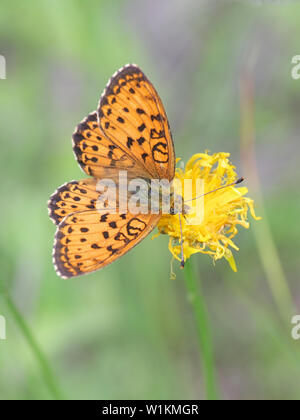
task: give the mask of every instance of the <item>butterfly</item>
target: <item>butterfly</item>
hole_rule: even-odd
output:
[[[100,195],[96,188],[98,180],[104,178],[117,179],[118,171],[127,171],[129,178],[139,177],[146,180],[161,179],[173,180],[175,172],[175,154],[173,141],[167,116],[161,100],[153,85],[138,66],[129,64],[117,71],[109,81],[100,99],[97,111],[91,113],[78,125],[73,135],[73,149],[75,157],[83,171],[91,177],[77,181],[71,181],[58,188],[50,198],[48,204],[49,215],[57,227],[53,250],[53,261],[57,274],[63,278],[70,278],[95,271],[108,265],[129,251],[150,233],[156,226],[161,216],[160,214],[132,214],[128,212],[99,212],[96,205]]]

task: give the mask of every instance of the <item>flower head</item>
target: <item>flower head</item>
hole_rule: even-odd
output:
[[[239,251],[232,239],[238,232],[238,225],[248,228],[247,214],[249,209],[253,219],[260,219],[255,215],[253,200],[245,196],[249,190],[245,187],[230,186],[221,189],[217,188],[233,183],[238,179],[235,168],[229,161],[230,153],[218,153],[214,154],[200,153],[194,155],[187,163],[184,169],[180,168],[176,169],[174,181],[174,189],[176,194],[176,188],[180,187],[180,193],[187,208],[184,214],[163,214],[158,224],[159,233],[169,234],[169,250],[176,259],[180,260],[181,246],[181,238],[183,241],[182,245],[184,260],[188,259],[194,253],[199,253],[209,254],[215,261],[225,257],[234,271],[236,271],[236,265],[231,249]],[[194,188],[196,180],[201,180],[202,193],[199,198]],[[188,192],[183,186],[186,180],[191,180],[192,187]],[[200,205],[202,210],[200,215],[196,212]],[[180,218],[182,227],[182,236],[180,225]]]

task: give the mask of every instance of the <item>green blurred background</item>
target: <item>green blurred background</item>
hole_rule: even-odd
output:
[[[7,303],[7,292],[46,356],[66,398],[101,399],[196,399],[205,397],[194,319],[188,303],[182,275],[176,263],[177,280],[170,280],[170,259],[166,236],[152,241],[150,237],[119,261],[95,274],[67,281],[57,278],[52,265],[51,254],[55,228],[47,215],[47,199],[57,187],[67,181],[84,177],[73,157],[70,138],[76,124],[95,109],[100,95],[110,76],[127,62],[137,63],[154,83],[164,102],[172,129],[177,154],[185,161],[193,154],[206,150],[230,152],[240,174],[246,177],[250,196],[257,201],[256,211],[264,220],[256,223],[250,216],[251,230],[241,230],[235,241],[241,250],[236,255],[238,272],[233,274],[225,260],[213,264],[209,257],[199,254],[192,258],[201,282],[208,308],[214,341],[218,383],[223,399],[298,399],[300,395],[300,342],[291,338],[291,316],[300,312],[299,249],[299,138],[300,82],[291,78],[292,57],[300,53],[300,5],[293,2],[262,1],[138,0],[117,1],[43,0],[1,2],[0,11],[0,52],[7,60],[7,79],[0,82],[1,165],[0,314],[6,316],[7,340],[0,340],[0,399],[30,399],[51,398],[38,362]],[[255,147],[241,136],[242,103],[247,101],[243,95],[243,84],[253,84],[254,105]],[[294,308],[288,302],[289,291],[292,296]]]

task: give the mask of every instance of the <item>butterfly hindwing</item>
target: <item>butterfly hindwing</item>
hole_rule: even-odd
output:
[[[97,180],[94,178],[89,178],[87,179],[83,179],[79,181],[71,181],[62,185],[62,186],[58,188],[50,198],[48,202],[48,208],[49,216],[53,221],[57,226],[66,216],[75,212],[95,209],[96,201],[100,195],[96,190]]]
[[[57,273],[64,278],[68,278],[92,272],[101,268],[109,264],[126,253],[141,241],[144,237],[148,235],[156,225],[160,217],[159,215],[143,214],[134,215],[129,213],[119,214],[111,214],[107,212],[100,213],[96,210],[90,210],[72,214],[66,217],[60,224],[56,233],[53,255],[53,260]]]
[[[110,139],[124,149],[131,158],[143,164],[145,170],[149,173],[149,177],[172,180],[174,176],[175,166],[175,159],[174,148],[170,129],[166,113],[162,104],[161,100],[152,84],[141,70],[136,65],[127,65],[117,72],[110,80],[100,100],[98,111],[99,122],[101,131]]]

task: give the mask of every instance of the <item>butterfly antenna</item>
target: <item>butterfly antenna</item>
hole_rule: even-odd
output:
[[[231,186],[236,185],[244,181],[245,178],[244,177],[240,177],[239,179],[232,183],[222,186],[210,191],[196,197],[188,200],[185,200],[185,202],[192,201],[197,199],[201,197],[217,191]]]
[[[181,262],[180,267],[183,268],[184,268],[185,263],[184,259],[183,244],[183,235],[182,224],[181,215],[182,214],[178,213],[179,218],[180,230],[181,238],[180,242],[181,250]]]

